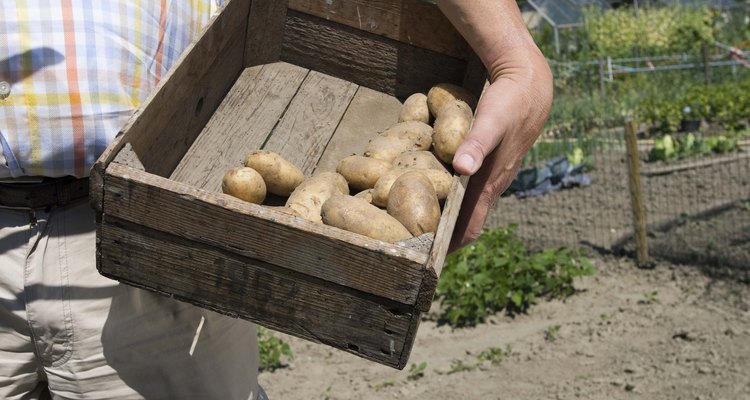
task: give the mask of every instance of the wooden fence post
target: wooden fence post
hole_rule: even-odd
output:
[[[637,259],[637,263],[639,267],[646,266],[649,262],[647,235],[646,215],[640,176],[640,160],[637,141],[636,130],[636,126],[634,121],[630,120],[626,123],[625,131],[626,135],[626,145],[628,162],[629,184],[631,199],[631,205],[633,217],[634,234],[636,243]]]

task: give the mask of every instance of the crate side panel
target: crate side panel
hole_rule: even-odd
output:
[[[156,230],[166,232],[295,271],[401,303],[415,305],[425,270],[427,256],[409,249],[373,240],[338,229],[314,223],[276,211],[267,207],[248,203],[224,194],[211,193],[113,163],[109,166],[104,201],[106,214]]]
[[[230,168],[242,164],[246,153],[261,148],[266,141],[291,101],[309,70],[286,63],[275,63],[248,68],[242,73],[220,106],[173,173],[170,179],[213,192],[221,192],[221,180],[225,171]]]
[[[393,367],[398,367],[411,322],[416,316],[407,309],[375,297],[364,296],[346,288],[244,257],[236,256],[228,252],[117,220],[105,214],[100,240],[103,256],[100,272],[104,275],[126,282],[134,282],[139,286],[226,314],[252,321],[276,330],[317,342],[326,344]]]
[[[368,142],[377,134],[397,123],[402,104],[399,100],[394,97],[364,87],[359,88],[317,165],[316,171],[335,171],[337,165],[340,160],[353,154],[362,155]]]
[[[310,71],[279,123],[263,148],[277,153],[294,164],[307,175],[311,174],[357,90],[357,85],[347,81],[314,71]]]
[[[426,265],[426,271],[425,278],[421,286],[421,291],[419,295],[418,306],[419,310],[425,312],[429,311],[437,287],[437,283],[442,270],[459,214],[469,180],[469,176],[454,176],[449,195],[444,205],[442,214],[435,237],[434,244],[431,249],[428,262]]]
[[[290,10],[287,15],[281,59],[285,61],[344,79],[360,85],[388,94],[404,98],[416,92],[427,92],[435,83],[444,82],[462,84],[466,68],[466,61],[410,45],[323,19]]]
[[[463,38],[436,5],[420,0],[360,0],[329,2],[323,2],[315,0],[289,0],[289,8],[298,11],[402,42],[458,58],[465,58],[470,48]]]
[[[275,62],[279,60],[285,20],[288,4],[287,0],[276,0],[270,1],[256,0],[252,0],[248,20],[245,55],[245,66],[251,66]]]

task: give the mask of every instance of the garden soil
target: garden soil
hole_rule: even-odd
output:
[[[564,301],[540,301],[524,314],[513,317],[500,314],[473,328],[453,329],[425,319],[420,326],[408,366],[401,371],[380,365],[332,348],[276,333],[291,345],[295,357],[283,368],[261,373],[259,380],[272,400],[318,399],[688,399],[750,399],[750,291],[747,284],[730,279],[711,278],[698,267],[658,262],[653,269],[638,269],[630,259],[596,255],[591,258],[599,272],[577,282],[578,293]],[[500,348],[505,356],[497,363],[479,360],[479,354]],[[423,364],[422,374],[410,372],[412,365]],[[434,303],[433,313],[440,304]]]
[[[525,224],[518,227],[519,234],[550,235],[551,239],[575,231],[583,243],[588,242],[589,257],[598,270],[596,275],[576,280],[577,293],[565,300],[541,300],[524,314],[511,316],[499,313],[477,327],[454,329],[434,322],[440,304],[436,302],[420,326],[407,367],[400,371],[371,362],[345,352],[278,333],[274,334],[290,344],[294,355],[283,368],[261,373],[259,380],[272,400],[321,399],[653,399],[750,399],[750,292],[747,257],[750,252],[750,211],[744,206],[714,208],[711,199],[705,208],[719,210],[701,219],[682,219],[650,237],[656,248],[700,248],[682,231],[702,232],[701,238],[711,237],[716,248],[742,253],[729,270],[719,262],[702,263],[693,250],[685,261],[655,256],[655,263],[646,269],[637,267],[632,259],[611,250],[612,241],[624,237],[632,225],[629,213],[611,213],[629,207],[623,157],[617,154],[593,172],[594,185],[521,201],[512,197],[501,198],[487,225],[501,225],[507,223],[501,216],[525,213]],[[701,201],[705,194],[727,189],[748,194],[748,168],[722,164],[643,180],[649,194],[675,193],[680,200],[691,196]],[[671,215],[666,212],[676,207],[673,199],[649,202],[660,206],[654,215]],[[480,361],[480,354],[503,352],[500,362]],[[564,210],[561,223],[551,223],[555,207]],[[602,243],[603,232],[614,234]],[[738,198],[734,192],[722,198]]]

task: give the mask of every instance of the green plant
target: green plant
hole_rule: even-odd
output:
[[[423,377],[424,377],[424,373],[426,368],[426,361],[418,364],[412,363],[408,374],[406,379],[409,381],[415,381]]]
[[[649,153],[648,161],[667,161],[684,159],[694,156],[703,156],[713,154],[723,154],[740,150],[739,139],[742,134],[730,132],[724,135],[719,135],[702,138],[697,137],[691,133],[677,137],[677,139],[673,139],[672,135],[666,134],[655,139],[654,146]]]
[[[511,353],[511,348],[509,344],[505,351],[498,347],[491,347],[483,351],[477,356],[478,360],[482,362],[489,361],[493,365],[498,365],[501,363],[505,356]]]
[[[549,327],[545,331],[544,338],[545,336],[545,341],[549,342],[553,342],[557,339],[557,335],[561,327],[560,325],[553,325]]]
[[[374,390],[377,392],[378,392],[388,387],[396,386],[394,385],[397,384],[393,381],[389,380],[381,383],[374,386]]]
[[[475,242],[447,257],[444,269],[438,285],[437,296],[443,307],[443,312],[438,319],[455,327],[473,325],[484,321],[488,315],[503,309],[510,313],[523,312],[540,297],[563,298],[572,295],[575,291],[573,284],[575,278],[595,273],[595,269],[580,251],[567,248],[550,249],[535,253],[529,253],[524,244],[515,234],[515,224],[483,232]]]
[[[446,374],[448,375],[461,372],[471,371],[477,369],[479,365],[477,364],[467,364],[460,360],[453,360],[449,370]]]
[[[596,8],[590,8],[585,11],[586,29],[593,53],[600,57],[632,57],[636,50],[642,55],[671,53],[698,52],[702,44],[714,42],[713,16],[707,7],[684,7],[675,5],[666,7],[643,8],[636,14],[632,8],[627,7],[611,10],[602,11]]]
[[[648,292],[644,293],[644,301],[642,301],[646,304],[650,304],[659,303],[658,291],[650,291],[652,292]]]
[[[274,371],[274,370],[285,366],[283,359],[290,360],[294,358],[289,344],[276,337],[268,330],[258,326],[259,360],[259,367],[260,371]]]

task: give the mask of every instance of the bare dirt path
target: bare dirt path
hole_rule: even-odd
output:
[[[291,345],[295,357],[286,368],[261,374],[259,379],[272,400],[319,399],[723,399],[750,399],[750,287],[735,280],[710,278],[695,267],[659,262],[653,270],[638,270],[629,259],[593,255],[592,260],[599,270],[596,276],[584,278],[575,285],[582,291],[565,301],[544,301],[531,308],[527,314],[513,318],[500,314],[478,327],[455,330],[427,321],[422,322],[409,364],[425,363],[423,375],[409,374],[410,367],[397,371],[328,347],[277,334]],[[498,364],[480,360],[478,355],[494,350],[506,353]]]

